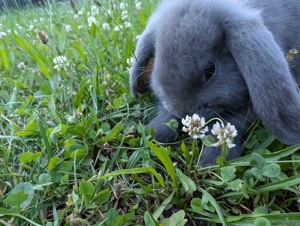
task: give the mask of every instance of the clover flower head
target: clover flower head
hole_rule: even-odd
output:
[[[24,62],[20,62],[17,64],[17,68],[21,69],[25,69],[26,68],[26,64]]]
[[[72,30],[72,29],[71,25],[67,24],[69,25],[66,25],[66,30],[67,32],[71,32]]]
[[[91,16],[88,18],[88,24],[91,28],[92,24],[98,25],[98,22],[95,17]]]
[[[122,11],[121,18],[122,16],[122,20],[126,20],[128,17],[128,12],[126,11]]]
[[[110,29],[110,25],[107,23],[103,23],[102,26],[103,30],[109,30]]]
[[[55,57],[53,60],[54,65],[55,63],[54,68],[55,69],[59,71],[62,69],[66,70],[67,68],[65,67],[69,66],[69,64],[67,60],[66,56],[57,56],[59,57]]]
[[[125,9],[125,5],[122,1],[120,4],[120,9]]]
[[[182,130],[185,132],[187,132],[193,139],[201,138],[205,137],[205,133],[208,131],[208,127],[206,125],[205,120],[202,116],[200,119],[199,115],[195,114],[192,117],[188,115],[187,114],[186,118],[182,118],[182,122],[183,126]]]
[[[99,14],[99,10],[97,6],[96,5],[92,5],[94,6],[91,6],[91,14],[94,16]]]
[[[8,35],[7,34],[6,32],[5,32],[0,32],[0,38],[2,38]]]
[[[141,10],[142,6],[141,8],[142,3],[137,1],[135,3],[136,5],[135,6],[137,10]]]
[[[237,131],[234,125],[232,125],[228,122],[226,126],[222,123],[217,122],[213,125],[213,129],[211,131],[212,134],[217,136],[218,140],[218,142],[214,143],[212,146],[216,147],[221,145],[225,143],[227,144],[228,148],[232,148],[236,146],[236,145],[232,143],[232,139],[238,135]]]

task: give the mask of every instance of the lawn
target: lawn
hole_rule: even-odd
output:
[[[151,93],[141,95],[137,100],[131,96],[129,84],[129,72],[137,39],[144,29],[151,14],[159,1],[115,0],[98,1],[87,0],[58,2],[47,1],[45,6],[0,11],[0,225],[101,225],[105,226],[142,225],[242,225],[300,225],[300,158],[299,154],[300,146],[286,147],[278,141],[258,122],[250,128],[244,144],[247,153],[241,158],[228,162],[221,158],[215,166],[203,168],[198,165],[202,146],[201,141],[182,135],[177,142],[167,145],[162,145],[153,140],[153,131],[145,126],[155,114],[155,99]],[[177,123],[172,121],[169,126],[176,127]]]

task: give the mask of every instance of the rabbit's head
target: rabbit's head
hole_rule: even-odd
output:
[[[284,142],[288,144],[300,143],[300,97],[293,78],[289,70],[288,64],[283,53],[272,34],[265,26],[259,12],[243,5],[237,1],[213,1],[209,0],[193,1],[167,1],[162,4],[150,20],[146,29],[140,38],[135,52],[137,61],[133,65],[131,73],[131,89],[134,96],[147,91],[150,87],[167,111],[180,118],[196,113],[208,119],[217,115],[228,114],[245,110],[251,105],[267,127]],[[151,71],[149,74],[149,62],[151,62]]]

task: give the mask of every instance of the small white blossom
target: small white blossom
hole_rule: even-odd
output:
[[[76,14],[73,16],[74,20],[78,20],[79,17],[78,14]]]
[[[123,28],[122,27],[121,25],[118,25],[114,27],[114,31],[118,32],[119,31]]]
[[[34,25],[30,24],[32,25],[29,25],[28,29],[26,30],[31,31],[34,29]]]
[[[66,25],[66,30],[67,32],[71,32],[72,30],[72,29],[71,25],[67,24],[69,25]]]
[[[208,131],[208,127],[206,125],[205,120],[202,116],[201,118],[196,114],[194,114],[191,118],[188,114],[186,117],[187,118],[182,118],[182,122],[183,126],[182,130],[185,132],[187,132],[193,139],[201,138],[205,137],[205,133]]]
[[[124,24],[125,27],[131,27],[131,23],[127,21],[125,21]]]
[[[105,30],[109,30],[110,29],[110,25],[107,23],[103,23],[102,28]]]
[[[91,28],[92,24],[98,25],[98,21],[94,18],[96,17],[92,17],[92,16],[88,18],[88,24]]]
[[[140,2],[136,2],[136,5],[135,6],[137,10],[141,10],[142,7],[141,6],[142,3]]]
[[[121,10],[125,9],[125,5],[122,1],[120,4],[120,9],[123,9]]]
[[[79,30],[83,29],[83,25],[78,25],[78,30]]]
[[[2,38],[8,35],[7,34],[6,32],[5,32],[0,32],[0,38]]]
[[[83,14],[83,11],[79,10],[81,11],[77,11],[79,12],[76,14],[81,15]]]
[[[23,62],[19,62],[17,65],[18,68],[21,69],[25,69],[26,67],[25,63]]]
[[[55,69],[59,71],[62,69],[66,70],[66,67],[69,66],[69,62],[68,64],[66,56],[57,56],[59,57],[55,57],[53,60],[54,65],[55,63],[54,68]]]
[[[140,35],[136,35],[135,38],[137,40],[142,36]]]
[[[129,58],[126,60],[126,61],[129,66],[133,66],[132,65],[135,60],[135,58],[133,57]]]
[[[99,14],[99,10],[97,6],[95,5],[94,4],[91,8],[91,15],[94,16]]]
[[[122,16],[122,20],[126,20],[128,17],[128,12],[126,11],[122,11],[121,18]]]
[[[225,127],[223,123],[216,122],[213,126],[213,129],[211,130],[212,134],[217,136],[218,140],[219,141],[212,145],[212,146],[216,147],[226,143],[229,149],[230,148],[235,147],[236,145],[232,143],[232,139],[238,135],[237,131],[234,125],[232,125],[228,122],[226,126]]]

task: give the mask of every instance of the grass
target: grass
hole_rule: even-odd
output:
[[[300,166],[299,145],[287,148],[278,142],[259,124],[252,127],[245,142],[248,154],[236,160],[208,168],[200,168],[197,164],[201,145],[188,138],[164,147],[152,140],[153,132],[144,126],[153,116],[154,110],[153,96],[149,94],[134,100],[130,93],[128,68],[135,46],[136,38],[144,29],[148,18],[157,4],[157,0],[142,1],[141,10],[136,9],[135,1],[127,1],[124,9],[120,9],[120,0],[109,1],[101,1],[102,5],[89,1],[78,1],[75,6],[80,11],[77,16],[68,3],[52,3],[42,8],[29,8],[2,12],[0,19],[0,72],[0,220],[0,224],[7,225],[170,225],[205,225],[205,221],[212,225],[299,225]],[[89,26],[88,21],[92,5],[98,25]],[[55,69],[54,57],[61,59],[60,70]],[[129,18],[122,20],[122,13],[126,9]],[[36,37],[39,31],[44,42]],[[72,29],[67,32],[66,25]]]

